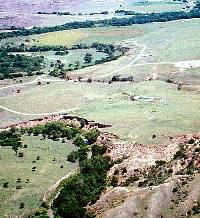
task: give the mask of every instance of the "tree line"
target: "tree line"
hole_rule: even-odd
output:
[[[115,18],[102,20],[92,21],[82,21],[84,22],[76,21],[51,27],[36,27],[36,26],[31,29],[20,28],[19,30],[11,32],[4,32],[0,33],[0,40],[4,39],[5,38],[21,36],[26,36],[45,33],[58,31],[74,29],[85,28],[98,27],[98,26],[102,27],[109,26],[129,26],[133,24],[142,24],[156,22],[164,22],[183,19],[200,18],[200,11],[198,5],[195,10],[191,10],[190,12],[179,11],[175,12],[165,12],[157,13],[141,14],[137,15],[127,18]]]
[[[107,185],[107,173],[109,169],[113,166],[113,162],[112,162],[110,157],[106,155],[107,148],[106,146],[98,145],[96,142],[98,134],[98,130],[94,130],[87,133],[83,136],[88,139],[86,144],[82,138],[75,138],[75,145],[79,146],[79,150],[75,152],[76,158],[79,162],[80,172],[72,176],[65,181],[63,186],[57,198],[53,202],[52,208],[54,212],[55,217],[72,218],[86,217],[90,217],[92,215],[87,214],[86,207],[89,203],[95,203],[98,199],[100,195]],[[91,155],[87,154],[91,153]]]

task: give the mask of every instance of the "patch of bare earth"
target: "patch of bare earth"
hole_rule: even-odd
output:
[[[117,177],[117,182],[116,187],[110,185],[95,204],[88,206],[88,213],[94,214],[98,217],[114,218],[118,217],[123,218],[130,218],[134,217],[143,218],[161,218],[200,217],[200,215],[195,215],[194,207],[200,198],[200,134],[187,134],[176,136],[170,139],[169,145],[147,146],[140,144],[128,145],[115,139],[116,141],[113,145],[110,141],[110,155],[116,163],[111,169],[108,176],[108,180],[113,177]]]

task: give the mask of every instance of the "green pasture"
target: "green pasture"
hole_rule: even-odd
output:
[[[1,164],[0,172],[1,176],[0,181],[0,199],[1,203],[0,208],[0,217],[17,217],[18,215],[27,214],[33,210],[40,206],[44,194],[47,189],[63,176],[65,175],[74,169],[75,165],[72,164],[66,161],[68,155],[74,148],[71,142],[62,143],[61,141],[54,141],[47,139],[41,139],[41,137],[27,136],[23,136],[23,143],[27,145],[27,148],[22,148],[18,151],[24,153],[24,157],[20,158],[15,153],[10,147],[0,147],[0,166]],[[4,182],[9,182],[8,188],[2,188]],[[19,209],[20,203],[24,203],[24,209]],[[32,167],[36,167],[36,171],[32,171]],[[19,178],[21,178],[21,182],[15,181]],[[21,189],[16,189],[17,186],[21,186]],[[38,161],[37,159],[38,155],[40,157]]]
[[[198,131],[200,126],[198,121],[199,113],[199,105],[200,97],[194,93],[176,90],[178,86],[160,81],[148,81],[138,83],[115,83],[111,84],[105,83],[74,83],[64,82],[52,83],[48,85],[36,86],[29,90],[22,92],[17,96],[10,96],[5,98],[1,98],[1,102],[4,106],[17,111],[29,113],[48,113],[62,110],[75,108],[74,114],[103,123],[111,124],[112,128],[106,129],[117,134],[122,138],[131,141],[147,142],[151,139],[153,134],[157,134],[159,142],[163,134],[172,134]],[[137,96],[154,97],[156,99],[151,101],[145,100],[141,100],[131,101],[126,94],[133,94]],[[155,143],[157,139],[149,141]]]

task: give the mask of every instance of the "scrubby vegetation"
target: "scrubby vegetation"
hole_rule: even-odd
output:
[[[154,165],[144,170],[136,169],[135,171],[135,175],[128,177],[122,185],[126,186],[131,184],[132,183],[140,187],[152,186],[156,186],[163,183],[171,176],[175,174],[178,175],[192,175],[196,172],[200,172],[198,167],[199,161],[199,142],[194,140],[193,138],[192,138],[185,143],[180,143],[179,148],[179,149],[175,154],[172,160],[168,161],[161,160],[157,160]],[[177,165],[181,164],[179,171],[175,170]],[[117,175],[121,172],[119,171],[118,170]]]
[[[51,76],[69,79],[68,72],[79,69],[95,65],[100,64],[114,60],[116,60],[120,57],[127,51],[128,51],[128,48],[125,47],[115,46],[111,44],[93,43],[90,46],[82,44],[74,45],[71,49],[75,50],[76,49],[84,49],[95,48],[97,52],[101,52],[106,54],[106,57],[104,57],[98,60],[96,60],[92,62],[93,58],[92,54],[88,52],[86,52],[86,53],[83,59],[84,59],[84,63],[82,64],[81,65],[79,61],[75,61],[75,63],[74,64],[70,63],[68,67],[65,67],[65,66],[59,59],[56,64],[52,64],[53,70],[50,71],[49,75]],[[88,80],[88,82],[92,82],[92,80]],[[65,47],[61,48],[64,49]],[[81,78],[78,79],[81,80]]]

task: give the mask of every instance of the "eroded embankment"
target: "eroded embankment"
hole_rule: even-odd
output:
[[[14,127],[15,128],[23,128],[46,124],[46,123],[56,121],[63,121],[70,125],[71,124],[76,125],[80,125],[82,122],[86,129],[95,128],[107,128],[112,126],[109,124],[104,124],[93,121],[86,120],[86,119],[76,116],[69,115],[65,114],[59,114],[57,115],[51,115],[39,118],[32,119],[27,121],[20,122],[16,124],[11,125],[2,127],[1,126],[0,131],[9,129]]]

